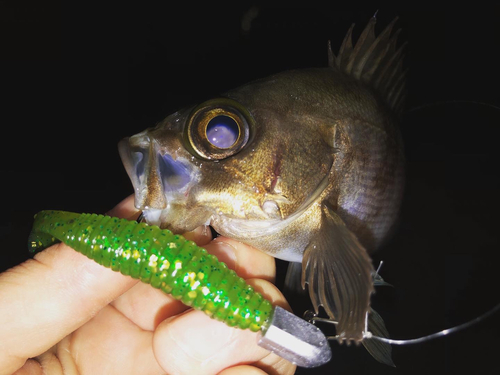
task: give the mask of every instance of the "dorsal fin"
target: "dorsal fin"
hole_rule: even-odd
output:
[[[368,85],[377,91],[385,100],[391,109],[398,113],[402,110],[405,94],[405,79],[407,70],[403,70],[402,62],[405,43],[398,48],[396,46],[400,29],[392,33],[397,16],[377,37],[374,32],[376,21],[375,15],[370,20],[354,46],[352,40],[353,24],[348,31],[340,48],[338,56],[333,55],[330,42],[328,42],[328,54],[329,66],[338,70]]]

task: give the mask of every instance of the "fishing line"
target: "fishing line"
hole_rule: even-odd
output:
[[[379,274],[382,267],[384,263],[383,261],[380,261],[379,265],[375,273],[374,278],[375,280]]]
[[[500,304],[498,304],[490,310],[472,320],[454,327],[447,329],[428,335],[417,338],[411,339],[401,340],[397,340],[376,336],[368,331],[364,333],[364,338],[367,339],[375,339],[375,340],[394,345],[407,345],[416,344],[431,340],[451,334],[462,330],[470,327],[474,325],[487,318],[495,313],[500,310]],[[337,338],[334,336],[330,336],[326,338],[330,340]]]
[[[408,345],[417,344],[428,341],[454,333],[455,333],[470,327],[478,323],[494,314],[500,310],[500,303],[499,303],[487,312],[469,321],[454,327],[442,330],[432,334],[412,339],[392,339],[373,335],[368,329],[368,312],[366,313],[365,322],[365,330],[363,333],[363,338],[368,340],[373,339],[385,343],[393,345]],[[315,313],[309,310],[304,313],[304,319],[315,325],[317,322],[338,325],[338,322],[328,318],[321,318]],[[381,261],[374,275],[374,279],[376,279],[383,264],[383,261]],[[327,336],[327,340],[336,340],[340,339],[340,336],[337,335],[333,336]]]
[[[454,327],[443,330],[432,334],[412,339],[392,339],[373,335],[370,331],[366,331],[363,334],[363,339],[371,339],[394,345],[408,345],[417,344],[428,341],[454,333],[470,327],[486,319],[500,310],[500,303],[485,313],[479,316],[474,319]],[[316,317],[315,314],[309,311],[305,312],[309,314],[308,321],[313,324],[317,322],[337,325],[339,322],[326,318]],[[341,336],[336,335],[334,336],[327,336],[327,340],[338,340]],[[312,316],[309,315],[312,313]]]
[[[457,326],[424,336],[412,339],[401,339],[397,340],[373,335],[367,328],[365,328],[364,339],[371,339],[393,345],[408,345],[417,344],[455,333],[468,328],[486,319],[500,310],[500,304],[497,304],[495,307],[483,314],[470,321],[464,323]],[[448,101],[443,101],[428,103],[412,108],[405,112],[406,114],[441,105],[454,104],[475,104],[491,108],[500,111],[500,107],[496,105],[489,103],[471,100],[446,100]],[[311,323],[315,324],[315,322],[324,322],[332,324],[339,324],[324,318],[313,317],[311,319]],[[327,340],[337,340],[340,336],[328,336]],[[381,263],[375,274],[375,278],[378,275],[380,268],[382,264]],[[367,327],[367,318],[364,325]]]

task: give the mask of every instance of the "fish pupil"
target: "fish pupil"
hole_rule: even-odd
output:
[[[206,131],[206,135],[209,142],[214,146],[222,149],[226,149],[231,147],[235,144],[238,139],[240,132],[238,124],[234,119],[228,116],[223,115],[219,115],[210,120],[207,126]]]

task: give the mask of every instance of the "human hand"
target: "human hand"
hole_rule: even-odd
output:
[[[191,309],[157,289],[101,266],[63,244],[57,244],[38,254],[34,258],[0,274],[0,374],[178,374],[291,374],[295,373],[295,365],[257,346],[257,333],[229,327],[208,317],[204,313]],[[272,282],[275,276],[275,263],[273,258],[255,249],[227,238],[220,237],[213,241],[209,229],[200,228],[185,235],[223,261],[274,304],[289,309],[287,302]],[[108,213],[112,216],[131,218],[136,213],[130,196]]]

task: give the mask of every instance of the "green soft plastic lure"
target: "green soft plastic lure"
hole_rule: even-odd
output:
[[[162,290],[187,305],[204,312],[209,316],[225,323],[229,326],[260,332],[259,346],[271,351],[292,362],[304,367],[315,367],[330,361],[331,351],[326,338],[318,328],[286,310],[272,304],[257,292],[232,270],[204,249],[180,236],[156,226],[97,214],[79,214],[61,211],[42,211],[37,214],[29,240],[30,251],[34,252],[42,250],[60,241],[64,243],[103,266],[140,280]]]
[[[140,280],[162,290],[187,305],[204,312],[208,315],[230,326],[259,331],[270,321],[273,311],[272,304],[257,292],[232,270],[214,256],[181,236],[155,226],[97,214],[79,214],[61,211],[42,211],[36,215],[33,229],[29,239],[30,250],[34,252],[45,248],[60,241],[100,264],[113,270]]]

